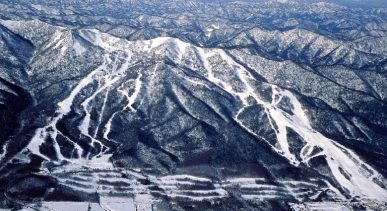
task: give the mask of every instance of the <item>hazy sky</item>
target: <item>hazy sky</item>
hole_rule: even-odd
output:
[[[340,3],[344,4],[348,6],[357,6],[374,7],[387,7],[387,0],[327,0],[327,2],[338,3]]]

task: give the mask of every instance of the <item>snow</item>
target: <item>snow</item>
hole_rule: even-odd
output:
[[[7,152],[8,144],[9,146],[9,141],[6,141],[4,144],[3,142],[2,151],[0,154],[0,161],[4,158]]]
[[[80,35],[85,39],[96,46],[97,46],[109,52],[112,52],[117,50],[122,49],[123,46],[121,46],[122,42],[119,41],[122,41],[118,38],[105,33],[100,32],[99,30],[93,29],[90,29],[86,30],[80,30]]]
[[[219,186],[215,185],[215,189],[204,190],[200,189],[195,189],[195,186],[199,185],[203,185],[203,183],[213,184],[212,180],[207,178],[193,176],[191,175],[170,175],[157,178],[150,179],[153,183],[158,184],[158,187],[162,188],[164,193],[166,193],[168,197],[175,198],[183,198],[195,201],[213,200],[215,199],[227,197],[229,196],[228,192]],[[181,185],[192,187],[193,188],[181,188]]]
[[[189,46],[190,45],[177,39],[173,39],[173,40],[177,46],[178,50],[178,62],[181,62],[183,58],[184,54],[186,51],[186,50]]]
[[[80,43],[81,42],[75,41],[73,45],[73,48],[77,56],[80,56],[88,50]]]
[[[2,83],[0,83],[0,91],[4,91],[9,93],[15,96],[18,96],[18,92],[17,94],[14,90],[11,89],[7,86]]]
[[[230,93],[235,94],[232,89],[232,86],[223,82],[223,81],[215,77],[212,71],[212,69],[207,59],[215,55],[216,55],[217,52],[213,51],[206,52],[206,50],[202,48],[197,48],[197,51],[203,64],[205,68],[208,72],[207,75],[207,79],[214,83],[216,85],[220,88]]]
[[[171,193],[173,194],[168,194],[169,197],[174,198],[182,198],[189,199],[193,201],[197,201],[212,200],[220,198],[224,198],[226,196],[224,195],[205,196],[192,196],[183,194],[179,194]]]
[[[334,177],[352,196],[382,200],[387,200],[387,192],[373,181],[383,179],[379,173],[363,161],[352,151],[330,139],[313,129],[306,112],[297,97],[290,92],[274,85],[270,85],[272,92],[272,102],[267,102],[261,98],[250,81],[254,78],[249,71],[234,61],[225,51],[217,49],[208,49],[193,47],[197,52],[202,63],[207,72],[208,83],[220,88],[241,101],[241,105],[234,113],[234,119],[243,129],[268,144],[275,152],[284,157],[294,166],[298,166],[302,163],[308,165],[311,159],[320,156],[325,158]],[[82,134],[101,144],[101,142],[95,139],[99,128],[106,105],[108,93],[111,87],[121,79],[121,75],[127,71],[131,63],[132,52],[125,49],[129,42],[122,46],[119,39],[95,30],[82,30],[81,35],[91,43],[106,50],[102,65],[92,71],[81,79],[78,84],[74,86],[68,96],[58,104],[57,114],[46,127],[37,129],[27,149],[36,154],[50,160],[40,152],[39,148],[50,135],[54,139],[61,132],[56,129],[57,122],[70,112],[76,96],[87,86],[99,80],[97,89],[80,104],[85,114],[78,128]],[[204,192],[192,191],[190,193],[200,193],[204,196],[192,196],[179,189],[178,185],[193,185],[198,182],[204,182],[213,183],[210,179],[188,175],[171,175],[155,179],[155,181],[168,191],[168,196],[188,198],[194,200],[204,200],[219,197],[227,197],[227,193],[222,189],[209,190]],[[268,117],[269,123],[276,135],[277,141],[274,145],[258,135],[241,121],[239,114],[252,104],[246,99],[250,97],[254,98],[256,103],[261,106]],[[127,101],[127,105],[121,110],[112,113],[104,127],[103,139],[109,140],[108,136],[111,130],[113,119],[122,111],[128,109],[135,111],[133,105],[141,94],[145,74],[139,72],[136,78],[130,81],[134,91],[130,96],[126,87],[120,87],[118,91]],[[231,84],[216,77],[209,59],[214,56],[219,56],[235,72],[236,76],[243,84],[242,91],[236,91]],[[243,188],[283,188],[283,187],[257,183],[262,182],[264,178],[230,178],[223,185],[232,185],[236,184]],[[155,48],[169,42],[175,42],[179,57],[180,62],[189,45],[179,40],[165,37],[161,37],[144,42],[151,48]],[[90,105],[93,100],[104,92],[104,100],[98,120],[98,127],[93,133],[89,133],[91,117]],[[83,159],[69,159],[76,164],[81,165],[112,167],[109,161],[111,155],[107,155],[102,152],[97,156],[87,161]],[[286,128],[290,128],[301,136],[305,143],[298,156],[290,151]],[[282,181],[282,185],[292,191],[293,186],[304,185],[316,187],[315,183],[302,181]],[[107,207],[116,206],[120,209],[131,209],[133,201],[124,201],[120,204],[114,204],[114,200],[103,205]],[[265,196],[246,194],[242,197],[248,199],[260,199],[278,197],[270,191]],[[284,99],[288,99],[292,108],[292,114],[282,110],[279,105]],[[73,46],[78,55],[82,55],[85,51],[84,47],[76,41]],[[125,58],[112,58],[111,51],[125,51]],[[54,147],[59,160],[67,160],[61,155],[58,143],[54,141]],[[82,154],[82,148],[71,139],[67,138],[74,146],[78,154]],[[58,48],[61,43],[61,38],[58,33],[52,41]],[[339,191],[327,182],[328,187],[340,197],[344,198]],[[118,59],[124,59],[124,63],[119,68],[117,63]],[[321,152],[313,154],[315,148],[320,148]],[[350,175],[347,179],[343,172]],[[191,83],[200,83],[195,81],[190,79]],[[219,111],[219,115],[226,119],[223,115]]]
[[[302,185],[307,186],[319,187],[317,184],[309,182],[302,181],[298,181],[291,180],[287,181],[281,181],[282,184],[289,185],[298,186]]]
[[[65,99],[58,103],[57,116],[53,118],[49,124],[46,127],[37,129],[33,137],[27,147],[28,150],[35,154],[39,155],[48,160],[51,160],[41,153],[39,148],[45,141],[46,137],[51,136],[53,140],[56,153],[58,160],[69,160],[62,156],[59,146],[55,139],[58,133],[60,133],[56,128],[56,123],[60,120],[71,111],[71,107],[73,103],[75,98],[81,90],[93,82],[98,74],[103,74],[108,68],[108,62],[112,60],[109,58],[109,54],[105,54],[103,58],[103,63],[97,68],[89,73],[72,89],[70,93]],[[90,96],[84,100],[81,105],[86,115],[82,120],[80,125],[78,127],[83,135],[84,135],[92,139],[92,144],[96,142],[103,146],[102,142],[95,140],[93,136],[89,134],[90,120],[90,113],[88,109],[89,103],[100,93],[109,87],[113,84],[118,81],[119,77],[114,74],[110,76],[105,78],[105,84]],[[72,143],[77,151],[80,156],[83,152],[82,148],[76,143],[67,137],[66,137],[68,141]],[[71,159],[70,161],[78,163],[83,165],[87,163],[92,164],[92,161],[87,161],[82,158],[77,159]],[[126,62],[118,71],[119,73],[128,68],[129,62]],[[98,156],[103,156],[101,151]],[[116,73],[116,69],[112,72]],[[128,61],[130,58],[128,55]]]
[[[22,27],[23,23],[22,21],[8,20],[0,20],[0,24],[4,25],[4,26],[12,31],[16,31]]]
[[[149,194],[137,194],[134,199],[135,204],[136,208],[136,211],[139,210],[149,211],[153,211],[152,203],[156,201],[157,200],[153,199],[153,196]]]
[[[211,37],[212,33],[216,30],[220,29],[221,28],[217,25],[212,24],[212,25],[205,29],[206,33],[204,34],[208,37]]]
[[[88,137],[92,140],[92,146],[95,142],[96,143],[100,144],[101,147],[104,146],[101,142],[96,139],[91,135],[89,134],[90,122],[91,115],[89,110],[88,109],[89,103],[100,93],[105,90],[117,81],[118,81],[119,78],[117,77],[113,79],[108,81],[105,85],[101,87],[95,92],[90,96],[84,100],[84,101],[81,105],[83,109],[86,114],[81,123],[78,127],[81,133],[82,134]]]
[[[294,95],[288,91],[283,90],[279,92],[277,87],[273,86],[273,100],[279,94],[281,98],[285,96],[289,98],[294,108],[293,111],[294,115],[289,114],[276,107],[279,101],[275,102],[273,101],[269,107],[267,103],[262,104],[265,106],[267,114],[272,118],[278,127],[277,138],[284,156],[297,165],[295,155],[291,154],[288,148],[288,141],[286,135],[286,127],[292,128],[295,131],[307,142],[309,146],[317,146],[322,149],[323,153],[320,154],[325,156],[332,173],[338,182],[351,192],[352,195],[359,195],[366,198],[373,198],[382,199],[386,197],[386,191],[373,182],[371,177],[364,174],[361,166],[363,165],[367,166],[367,169],[372,171],[372,175],[377,176],[379,175],[370,167],[358,158],[354,153],[333,141],[325,137],[318,132],[312,129],[304,111],[303,110],[301,105]],[[340,168],[352,175],[350,181],[341,173]],[[308,156],[302,156],[306,162],[309,161]],[[312,153],[312,147],[307,152]],[[369,187],[373,187],[371,192]]]
[[[203,182],[211,182],[211,180],[206,178],[191,176],[193,175],[168,175],[170,176],[165,176],[161,178],[162,181],[167,180],[171,180],[175,181],[180,180],[189,180]]]
[[[56,49],[57,48],[62,44],[64,40],[59,38],[61,37],[60,36],[59,34],[58,36],[54,41],[53,39],[52,44],[55,46],[51,46],[49,43],[48,48],[51,48],[52,47],[52,49]],[[56,39],[60,39],[59,41]]]
[[[329,182],[324,180],[320,180],[313,182],[312,180],[310,181],[282,180],[277,180],[273,184],[271,180],[267,180],[263,178],[245,178],[242,177],[238,178],[229,178],[224,180],[220,182],[220,187],[231,188],[238,188],[241,193],[243,198],[250,200],[282,199],[293,196],[296,199],[302,202],[305,196],[312,197],[314,196],[322,191],[327,189],[326,187],[319,185],[319,181],[322,181],[326,183],[329,189],[332,187],[332,191],[336,192],[337,190],[331,186]],[[340,198],[341,195],[339,191],[337,194]],[[345,199],[342,196],[341,199]]]
[[[130,52],[127,52],[124,64],[118,68],[117,65],[113,65],[114,69],[108,72],[108,63],[117,61],[109,58],[109,54],[104,55],[102,64],[97,68],[88,74],[74,87],[66,98],[58,104],[57,115],[46,127],[38,129],[27,147],[32,152],[39,155],[48,160],[51,160],[40,152],[39,148],[48,136],[51,136],[54,141],[54,146],[58,160],[67,160],[62,155],[58,144],[55,139],[58,133],[60,133],[56,128],[57,122],[70,112],[75,98],[82,89],[94,82],[99,74],[105,74],[99,83],[97,90],[90,96],[85,99],[81,104],[82,107],[85,114],[78,128],[82,134],[90,138],[92,141],[91,145],[98,143],[101,147],[104,146],[100,141],[94,138],[96,133],[95,131],[92,135],[89,132],[91,117],[89,109],[89,105],[96,97],[96,96],[105,91],[120,79],[120,75],[126,70],[128,69],[131,57]],[[81,147],[70,139],[66,137],[68,141],[72,143],[77,150],[77,154],[81,155],[83,151]],[[78,160],[78,161],[73,160],[73,162],[85,163],[85,161]],[[102,150],[98,156],[102,156]],[[132,104],[134,99],[130,98]],[[139,85],[140,81],[135,84]],[[49,131],[53,128],[53,132]],[[106,102],[106,95],[105,97],[105,104]],[[111,122],[107,124],[111,124]]]
[[[284,187],[282,187],[275,185],[259,184],[240,184],[239,186],[240,188],[249,189],[266,189],[270,190],[271,189],[273,190],[284,189]]]
[[[256,181],[262,181],[265,179],[263,178],[230,178],[232,179],[227,179],[226,182],[228,183],[245,184],[256,184]]]
[[[273,195],[269,194],[256,195],[254,194],[244,194],[242,195],[241,196],[241,197],[247,200],[260,200],[275,199],[279,197],[278,195],[274,194]]]
[[[39,206],[39,210],[45,210],[50,211],[48,210],[62,211],[66,211],[70,210],[75,211],[88,211],[89,205],[89,203],[87,202],[43,202],[41,206],[40,208]]]
[[[90,206],[90,210],[87,211],[106,211],[97,203],[90,203],[89,206]],[[74,209],[73,211],[75,211]]]
[[[75,87],[71,92],[69,96],[59,103],[58,104],[59,108],[58,112],[63,116],[67,114],[71,111],[71,107],[73,103],[74,99],[79,92],[89,84],[93,81],[93,77],[99,72],[105,69],[106,67],[106,59],[107,61],[106,55],[105,55],[103,64],[93,71],[92,71],[78,83]]]
[[[94,133],[93,138],[96,138],[97,134],[99,130],[99,128],[101,124],[105,109],[108,97],[108,96],[110,89],[106,90],[105,92],[103,104],[99,113],[99,117],[97,125],[97,127]]]
[[[165,44],[170,38],[166,37],[157,37],[159,38],[155,38],[150,41],[151,43],[151,48],[155,48],[160,46],[161,45]]]
[[[315,202],[313,203],[306,203],[308,208],[308,210],[314,210],[319,211],[330,210],[335,211],[333,210],[342,211],[349,211],[353,210],[344,205],[340,204],[336,203],[338,204],[327,202]]]
[[[134,110],[133,105],[140,92],[142,85],[141,79],[142,75],[140,72],[138,76],[135,80],[134,85],[134,87],[135,89],[132,95],[129,96],[128,92],[122,89],[119,89],[118,92],[125,96],[128,102],[128,103],[124,108],[123,110],[128,109],[128,108],[133,111],[135,111],[135,108]],[[110,123],[111,125],[111,122]]]
[[[247,131],[260,139],[264,139],[256,134],[239,120],[239,114],[248,106],[247,97],[253,97],[259,105],[263,106],[268,117],[271,125],[277,136],[277,145],[273,145],[266,141],[278,154],[288,159],[292,165],[298,166],[302,162],[307,164],[310,159],[317,156],[323,156],[325,157],[336,180],[348,190],[350,191],[351,195],[357,195],[362,197],[383,200],[387,199],[387,194],[385,190],[373,182],[373,178],[382,178],[382,176],[371,167],[365,163],[356,155],[350,150],[332,140],[327,138],[312,128],[308,118],[297,98],[289,91],[281,89],[272,84],[272,102],[266,102],[257,95],[249,82],[252,77],[248,71],[234,61],[223,50],[206,50],[198,48],[198,53],[203,64],[208,71],[208,79],[232,95],[241,99],[244,105],[235,115],[235,119],[238,124]],[[230,67],[235,67],[238,76],[245,86],[245,91],[242,93],[233,91],[231,86],[213,76],[211,68],[208,62],[208,58],[216,54],[222,57],[222,59],[228,63]],[[289,142],[287,139],[287,128],[291,128],[301,136],[306,142],[306,146],[302,149],[301,154],[302,160],[298,160],[295,154],[291,153],[289,147]],[[293,115],[282,110],[278,105],[283,98],[287,98],[291,101]],[[315,146],[321,148],[323,152],[311,155]],[[344,170],[350,175],[352,175],[350,181],[341,173],[340,169]],[[279,128],[274,128],[274,122],[277,127]]]
[[[47,131],[46,133],[47,127],[45,128],[40,128],[35,131],[35,134],[31,140],[27,147],[28,151],[29,151],[35,154],[39,155],[48,160],[50,160],[48,157],[40,153],[40,147],[44,142],[44,141],[47,136]]]
[[[113,113],[112,115],[107,122],[104,128],[104,132],[103,137],[104,139],[109,140],[109,137],[108,136],[111,130],[111,128],[112,122],[115,116],[118,112]]]
[[[67,46],[63,46],[60,51],[60,55],[65,55],[66,52],[68,48]]]
[[[45,49],[57,49],[64,41],[65,32],[61,31],[62,30],[59,30],[55,31],[55,32],[53,36],[54,37],[50,39],[49,44],[48,42],[45,46]]]
[[[284,90],[280,90],[276,87],[272,86],[273,95],[272,99],[276,99],[276,95],[280,95],[280,99],[285,96],[289,98],[294,108],[293,111],[294,115],[291,115],[283,111],[276,106],[280,100],[271,102],[272,104],[264,103],[260,100],[256,100],[262,103],[266,110],[267,114],[271,117],[278,127],[277,135],[277,139],[281,148],[279,149],[282,155],[288,159],[293,164],[298,165],[299,161],[297,161],[294,155],[288,150],[288,141],[286,135],[286,127],[292,128],[296,132],[307,142],[309,146],[317,146],[324,151],[320,154],[325,156],[332,173],[338,182],[351,192],[351,195],[358,195],[365,198],[373,198],[383,200],[387,198],[386,191],[372,181],[372,177],[368,176],[363,173],[365,171],[361,166],[366,166],[372,173],[373,177],[380,177],[378,173],[362,161],[351,151],[331,140],[325,137],[320,133],[312,129],[304,111],[300,103],[294,95],[288,91]],[[349,175],[352,175],[350,181],[341,173],[340,169],[347,171]],[[309,161],[308,156],[302,156],[305,162]],[[309,153],[312,152],[312,148],[310,148]]]
[[[100,197],[100,202],[101,206],[104,210],[121,211],[136,211],[136,208],[134,202],[132,198],[124,198],[106,197]]]
[[[351,151],[343,146],[325,137],[320,133],[312,129],[305,113],[303,112],[302,107],[298,100],[288,91],[284,91],[281,93],[290,98],[291,102],[294,107],[293,111],[295,115],[291,116],[277,113],[273,118],[275,119],[276,123],[283,127],[286,126],[292,128],[306,140],[309,144],[320,147],[323,151],[331,171],[338,182],[350,191],[352,195],[359,195],[366,198],[375,198],[383,200],[387,199],[387,192],[372,181],[373,177],[379,177],[378,173],[365,163]],[[340,172],[340,168],[348,172],[351,176],[350,181]],[[368,176],[362,172],[371,171],[371,176]],[[366,166],[367,170],[362,169],[362,166]]]

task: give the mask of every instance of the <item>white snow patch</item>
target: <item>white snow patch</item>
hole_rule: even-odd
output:
[[[165,176],[160,178],[162,181],[169,180],[189,180],[203,182],[211,182],[213,181],[207,178],[197,177],[190,175],[167,175],[169,176]]]
[[[151,48],[155,48],[161,45],[166,43],[170,38],[166,37],[157,37],[159,38],[155,38],[151,40]]]
[[[43,202],[41,206],[40,208],[39,206],[39,210],[50,210],[59,211],[66,211],[70,210],[75,211],[88,211],[89,206],[89,202]]]
[[[80,56],[88,50],[80,43],[81,42],[75,41],[73,45],[73,48],[77,56]]]

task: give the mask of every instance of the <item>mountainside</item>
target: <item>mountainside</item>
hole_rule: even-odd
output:
[[[387,103],[386,8],[355,8],[319,1],[145,1],[31,1],[3,1],[0,5],[0,124],[0,208],[15,209],[62,210],[70,206],[75,210],[289,210],[337,208],[383,210],[387,201],[386,179],[387,141]]]

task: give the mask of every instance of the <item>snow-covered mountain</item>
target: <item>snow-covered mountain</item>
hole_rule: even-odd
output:
[[[110,1],[61,2],[36,1],[1,3],[2,14],[0,24],[0,116],[0,183],[0,207],[19,209],[31,207],[40,210],[60,210],[70,206],[75,210],[241,210],[257,210],[317,209],[322,207],[383,209],[387,198],[385,161],[387,157],[386,46],[384,9],[349,8],[328,3],[308,3],[296,1],[267,1],[259,3],[226,1],[219,3],[199,1],[153,1]],[[365,17],[359,22],[349,20],[361,16]],[[200,9],[203,15],[194,15]]]

